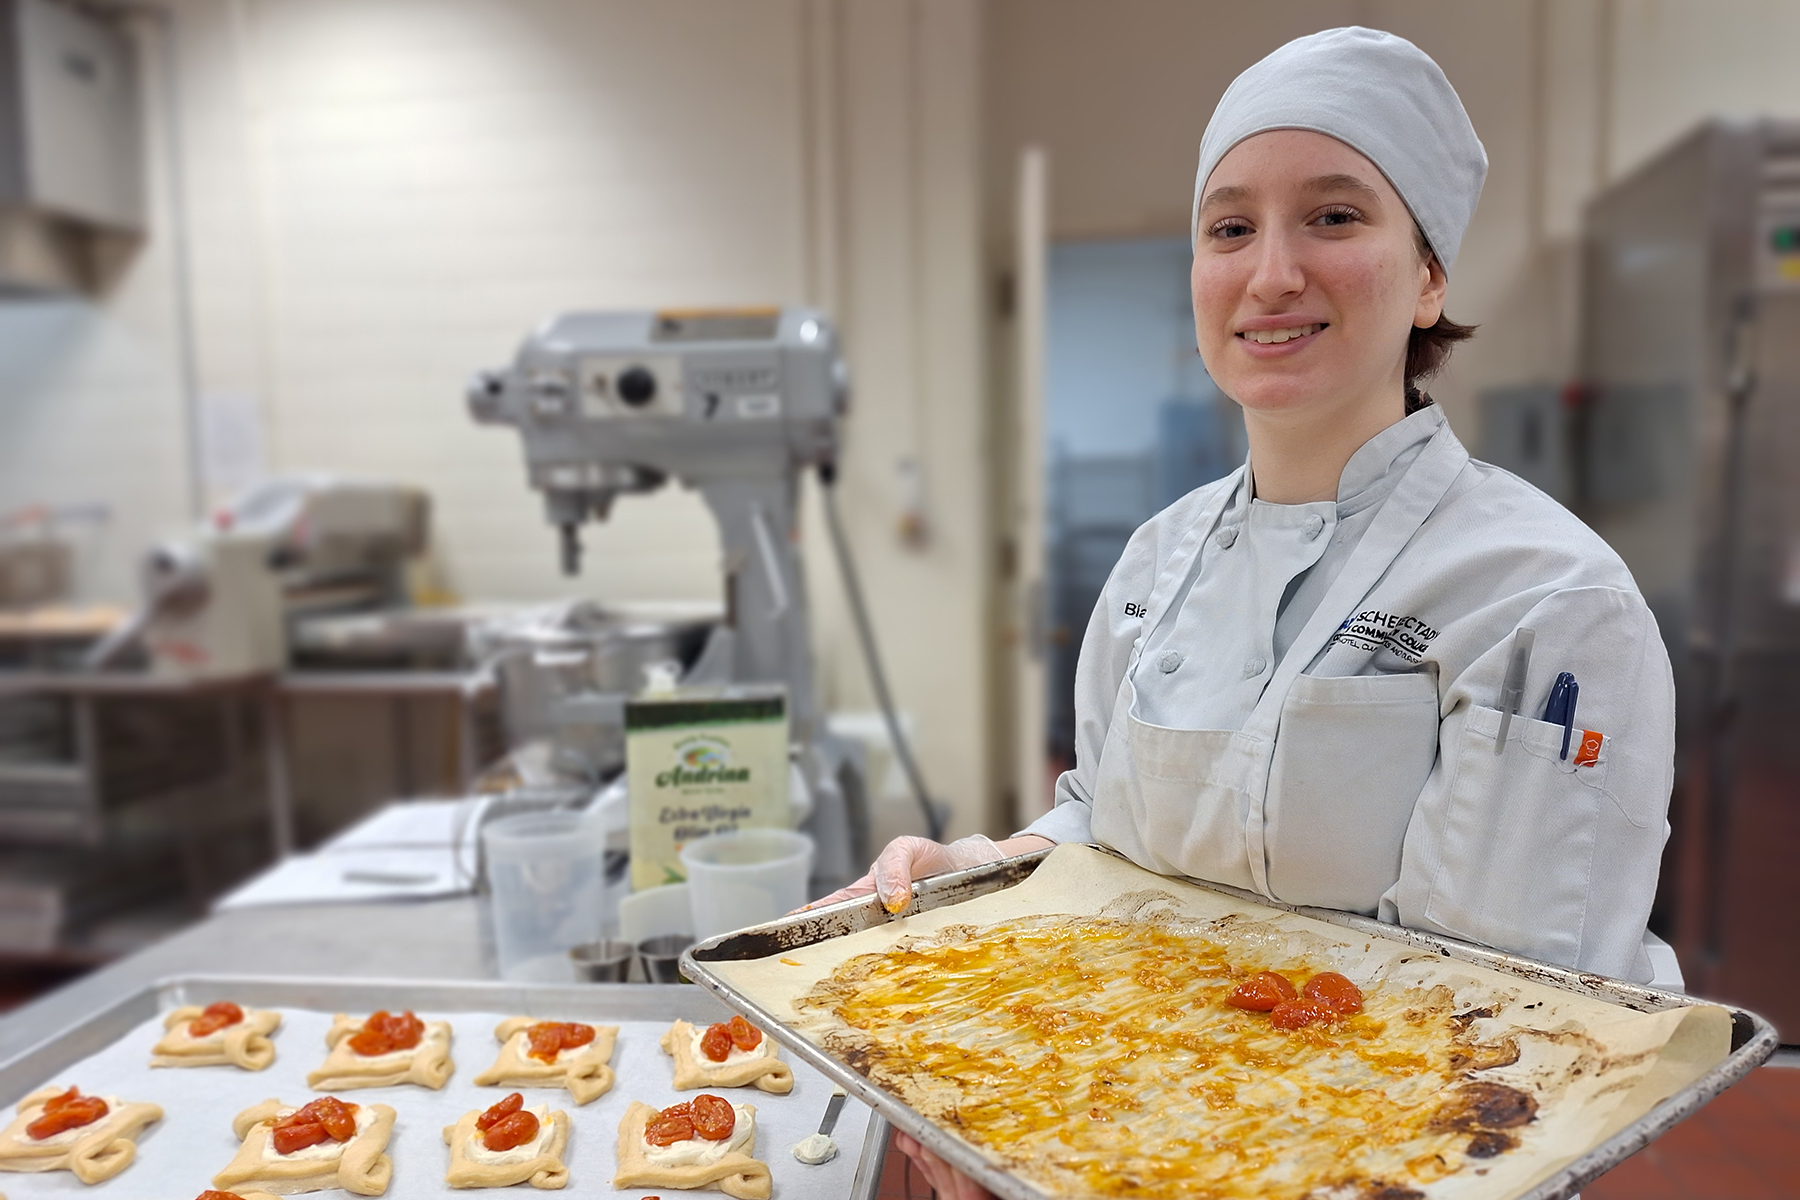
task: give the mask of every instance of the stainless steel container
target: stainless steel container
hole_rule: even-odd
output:
[[[671,607],[662,613],[610,610],[588,600],[536,610],[482,624],[471,632],[471,649],[478,660],[489,664],[497,676],[508,745],[513,747],[544,738],[584,760],[600,778],[624,766],[623,706],[626,698],[643,688],[650,668],[665,663],[677,678],[695,663],[718,619],[707,612]]]

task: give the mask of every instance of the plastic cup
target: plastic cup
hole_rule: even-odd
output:
[[[752,828],[711,835],[686,844],[679,853],[688,876],[696,937],[702,940],[751,925],[772,920],[805,904],[814,848],[811,837],[791,830]]]
[[[481,835],[491,893],[497,956],[502,979],[570,982],[576,975],[568,952],[574,947],[602,940],[604,918],[604,831],[599,823],[574,812],[525,813],[498,819],[483,827]]]

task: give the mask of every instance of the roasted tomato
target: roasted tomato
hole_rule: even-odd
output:
[[[350,1037],[349,1042],[352,1051],[363,1056],[375,1056],[418,1047],[424,1031],[424,1023],[409,1011],[396,1015],[381,1010],[369,1017],[360,1031]]]
[[[484,1147],[491,1151],[505,1151],[527,1144],[537,1137],[539,1130],[539,1121],[535,1114],[521,1110],[507,1115],[485,1130],[482,1135]]]
[[[483,1112],[476,1120],[476,1128],[481,1131],[486,1131],[508,1116],[520,1111],[523,1106],[523,1094],[515,1092],[507,1096]]]
[[[1328,1022],[1336,1020],[1342,1015],[1335,1009],[1317,1000],[1296,999],[1280,1002],[1271,1012],[1271,1023],[1277,1028],[1285,1030],[1296,1030],[1317,1022]]]
[[[1348,1015],[1361,1011],[1363,1004],[1363,996],[1355,984],[1344,975],[1334,972],[1322,972],[1309,979],[1302,990],[1304,997],[1325,1005],[1342,1014]]]
[[[723,1023],[715,1023],[707,1028],[701,1040],[701,1049],[707,1058],[716,1063],[722,1063],[728,1058],[734,1044],[729,1027]]]
[[[242,1198],[233,1193],[223,1192],[209,1189],[200,1193],[196,1200],[242,1200]]]
[[[107,1115],[110,1107],[99,1097],[82,1096],[77,1088],[72,1086],[65,1092],[51,1098],[44,1103],[42,1114],[27,1125],[26,1132],[29,1137],[40,1140],[68,1130],[91,1124]]]
[[[593,1042],[597,1033],[591,1025],[575,1023],[542,1022],[530,1026],[527,1031],[529,1057],[548,1063],[554,1063],[558,1056],[563,1050],[579,1048]]]
[[[690,1139],[694,1136],[695,1130],[691,1117],[687,1115],[659,1115],[648,1123],[644,1135],[647,1143],[656,1146],[666,1146]]]
[[[277,1120],[271,1129],[271,1142],[278,1154],[288,1154],[328,1140],[347,1141],[355,1134],[357,1106],[327,1095],[313,1101],[292,1113]]]
[[[1241,1009],[1265,1012],[1271,1011],[1283,1002],[1297,999],[1298,993],[1290,981],[1280,974],[1270,971],[1264,971],[1238,985],[1227,998],[1226,1003]]]
[[[661,1110],[659,1115],[663,1117],[692,1117],[692,1101],[676,1103]]]
[[[720,1096],[702,1093],[691,1102],[692,1114],[691,1118],[694,1130],[700,1137],[716,1141],[730,1137],[735,1127],[735,1112],[731,1104]]]
[[[188,1033],[191,1038],[199,1038],[208,1036],[230,1026],[241,1022],[244,1018],[243,1010],[237,1004],[227,1001],[221,1001],[207,1006],[199,1017],[189,1022]]]
[[[757,1047],[762,1041],[764,1036],[761,1031],[751,1024],[742,1015],[734,1015],[726,1025],[733,1044],[739,1049],[747,1052]]]

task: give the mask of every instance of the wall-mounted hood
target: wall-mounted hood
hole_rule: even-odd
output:
[[[56,0],[0,0],[0,293],[90,291],[100,286],[112,258],[141,234],[144,226],[143,178],[136,55],[127,31]]]

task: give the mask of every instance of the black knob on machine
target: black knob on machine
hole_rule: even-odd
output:
[[[622,402],[631,407],[641,407],[650,403],[656,395],[656,379],[650,371],[640,366],[633,366],[621,373],[616,380],[617,395]]]

